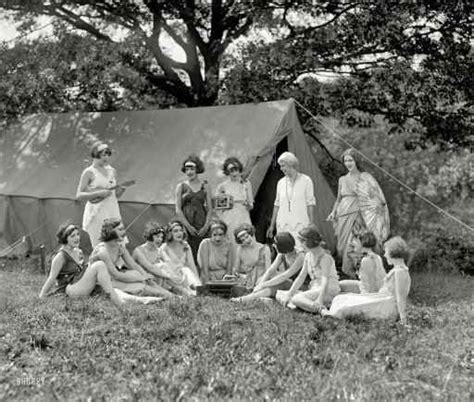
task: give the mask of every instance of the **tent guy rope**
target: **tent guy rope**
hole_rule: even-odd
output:
[[[371,164],[385,174],[404,188],[414,194],[419,198],[437,210],[437,211],[442,213],[462,226],[472,232],[474,232],[474,228],[471,227],[456,217],[434,203],[403,182],[373,161],[372,159],[356,148],[352,144],[346,140],[332,128],[327,125],[319,119],[309,110],[303,105],[295,99],[295,103],[300,107],[313,119],[331,133],[351,148]]]

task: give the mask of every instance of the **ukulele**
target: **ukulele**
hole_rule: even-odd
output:
[[[115,190],[120,187],[128,187],[133,185],[137,183],[136,182],[135,180],[130,180],[118,184],[114,186],[107,188],[107,190],[111,190],[111,191]],[[99,202],[106,198],[107,197],[97,197],[90,200],[89,201],[89,202],[94,204]]]

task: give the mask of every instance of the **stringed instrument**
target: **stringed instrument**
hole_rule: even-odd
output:
[[[136,180],[128,180],[111,187],[105,189],[113,191],[120,187],[128,187],[133,185],[136,184]],[[90,200],[89,201],[89,202],[94,204],[99,202],[106,198],[107,197],[97,197]]]

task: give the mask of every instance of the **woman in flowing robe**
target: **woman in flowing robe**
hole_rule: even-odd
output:
[[[368,172],[361,172],[358,157],[355,150],[349,149],[342,154],[342,160],[349,173],[339,178],[338,193],[333,209],[327,219],[332,221],[337,239],[337,254],[342,257],[342,270],[349,278],[355,278],[355,262],[352,254],[351,245],[354,238],[364,232],[369,231],[373,233],[377,240],[376,250],[379,250],[381,245],[388,237],[390,225],[388,209],[384,195],[377,181]]]

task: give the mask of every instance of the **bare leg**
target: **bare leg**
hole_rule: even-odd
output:
[[[85,273],[79,281],[67,287],[65,292],[71,297],[89,296],[98,283],[102,288],[110,297],[113,303],[117,306],[121,306],[122,302],[112,286],[111,278],[106,266],[102,261],[98,261],[88,266]]]
[[[265,288],[258,291],[254,292],[253,292],[245,296],[238,298],[240,299],[239,301],[245,302],[261,298],[262,297],[274,297],[276,293],[276,290],[272,288]]]
[[[339,281],[339,284],[341,289],[341,293],[360,293],[360,282],[357,280],[341,280],[343,281]]]
[[[292,298],[291,301],[295,306],[303,310],[314,313],[318,312],[320,309],[320,307],[316,301],[320,293],[316,290],[307,290],[309,291],[299,293]]]
[[[174,294],[163,288],[157,284],[153,284],[155,285],[146,285],[142,293],[143,296],[148,296],[163,297],[167,298],[174,297]]]

